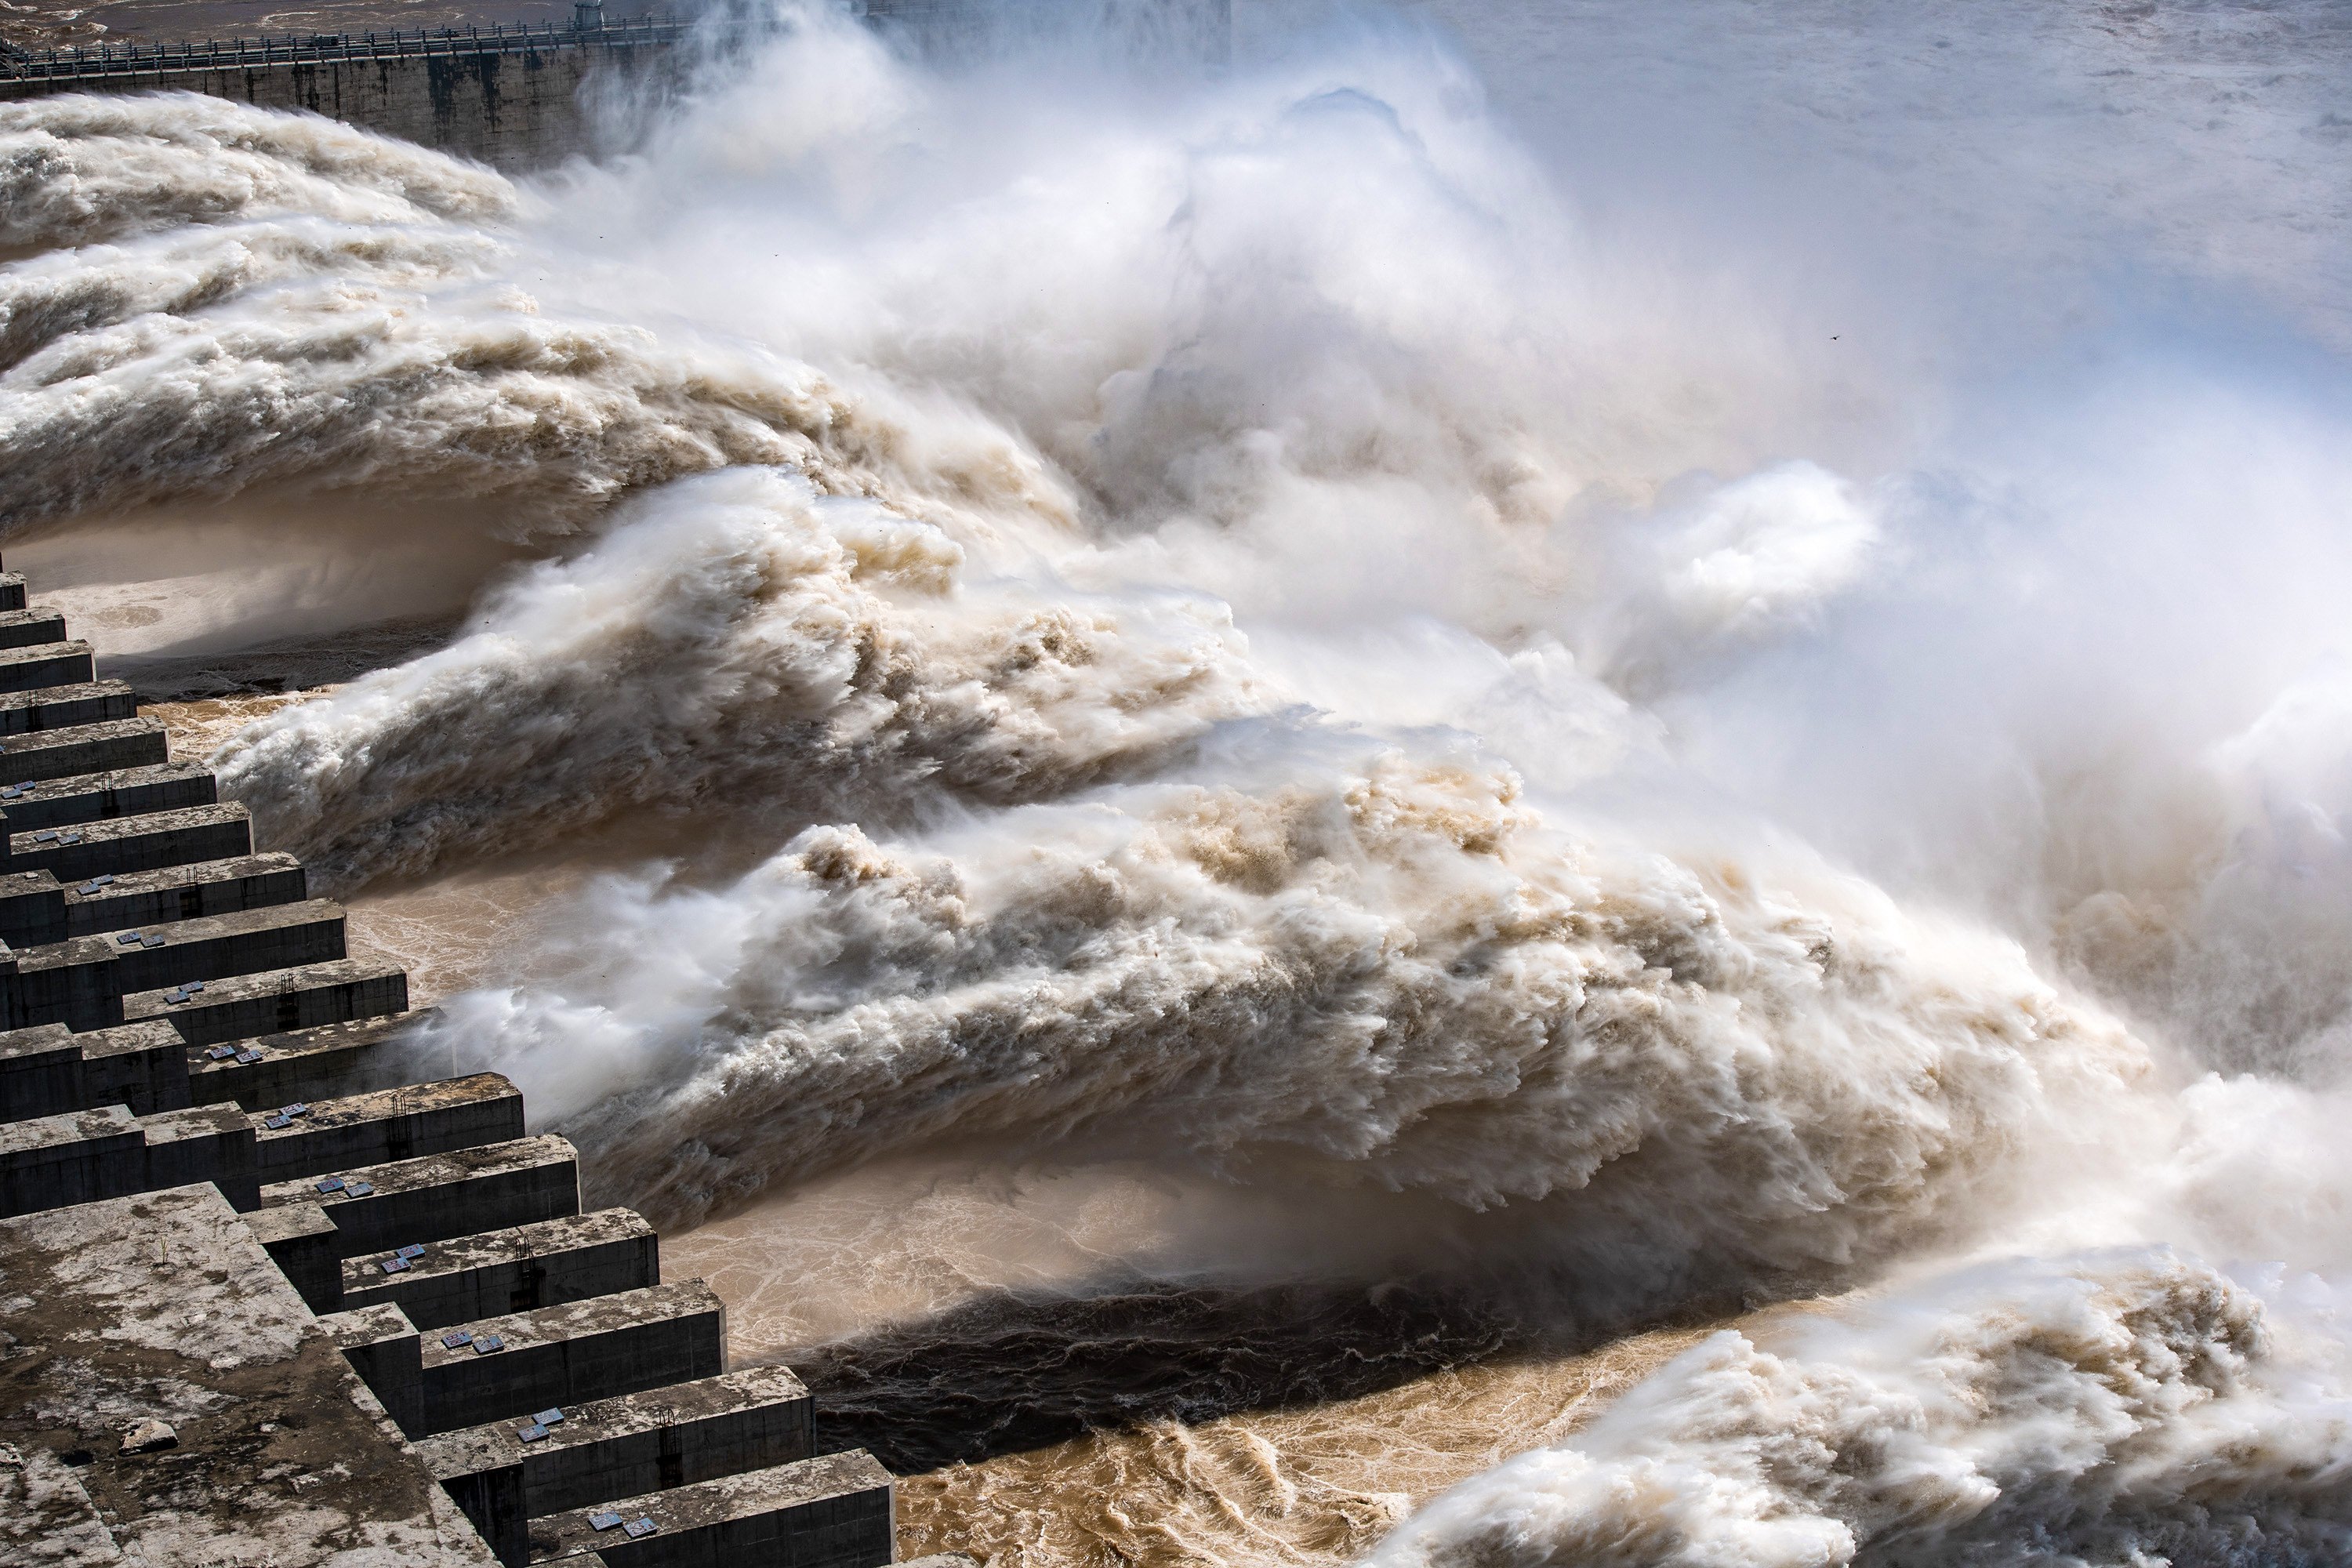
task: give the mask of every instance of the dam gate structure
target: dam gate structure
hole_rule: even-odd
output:
[[[693,25],[676,18],[651,16],[605,22],[598,5],[582,3],[571,26],[509,24],[482,27],[119,44],[36,51],[0,47],[0,102],[66,92],[188,91],[274,109],[307,111],[513,171],[553,164],[572,154],[595,151],[589,105],[594,95],[657,97],[676,84],[677,50]]]
[[[881,1568],[896,1559],[893,1479],[865,1451],[821,1452],[811,1394],[786,1367],[729,1365],[724,1306],[704,1281],[665,1279],[652,1226],[625,1207],[583,1213],[577,1151],[563,1138],[527,1131],[522,1095],[497,1072],[457,1075],[432,1010],[412,1011],[402,967],[350,942],[342,906],[311,895],[299,860],[256,846],[245,806],[222,800],[209,768],[170,757],[165,731],[51,611],[27,605],[23,577],[0,574],[0,1561],[85,1568],[398,1563],[405,1568]]]

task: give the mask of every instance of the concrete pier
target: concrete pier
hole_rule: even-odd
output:
[[[33,610],[17,609],[0,612],[0,647],[19,647],[67,640],[65,619],[61,614],[47,609]],[[21,593],[21,581],[17,585]]]
[[[446,1431],[553,1405],[567,1405],[715,1375],[725,1370],[725,1310],[717,1295],[699,1280],[668,1283],[568,1304],[471,1321],[425,1338],[422,1350],[422,1434]]]
[[[185,762],[158,763],[47,781],[15,783],[0,787],[0,808],[11,835],[124,816],[217,805],[215,780],[208,767]]]
[[[490,1072],[439,1082],[409,1085],[303,1105],[299,1112],[244,1112],[257,1128],[257,1171],[266,1181],[278,1182],[521,1138],[524,1127],[522,1097],[507,1079]]]
[[[408,1008],[404,971],[380,960],[354,958],[207,982],[200,994],[178,986],[131,994],[122,998],[122,1018],[127,1022],[165,1018],[191,1046],[204,1046],[399,1014]]]
[[[243,805],[226,804],[92,822],[76,826],[7,835],[7,868],[13,871],[47,871],[62,883],[108,875],[117,876],[247,855],[251,850],[250,826]]]
[[[788,1562],[797,1568],[862,1568],[889,1551],[895,1527],[890,1478],[870,1456],[853,1451],[606,1502],[532,1521],[529,1532],[529,1564],[563,1563],[599,1553],[608,1568],[725,1568],[746,1560]],[[640,1536],[627,1536],[623,1527],[644,1520],[654,1527]],[[614,1515],[621,1524],[604,1524]]]
[[[185,921],[302,901],[307,896],[307,875],[298,861],[282,853],[267,853],[184,864],[147,872],[118,874],[60,885],[66,935],[79,936]]]
[[[0,955],[0,1024],[14,1029],[62,1021],[76,1031],[98,1029],[123,1022],[122,997],[130,994],[339,960],[345,956],[345,916],[341,906],[324,900],[87,937]]]
[[[529,1520],[604,1501],[773,1468],[812,1457],[812,1402],[803,1385],[782,1367],[760,1367],[635,1394],[541,1409],[556,1413],[558,1421],[506,1419],[424,1440],[418,1453],[503,1562],[514,1568],[529,1562]]]
[[[659,1281],[658,1244],[651,1226],[632,1210],[611,1209],[416,1246],[413,1258],[392,1253],[368,1255],[343,1262],[341,1300],[353,1307],[386,1301],[398,1305],[420,1329],[437,1329],[503,1312],[517,1313],[647,1287]]]
[[[379,956],[350,950],[343,908],[314,899],[294,858],[254,849],[248,818],[200,764],[170,760],[163,735],[53,613],[26,607],[21,577],[0,573],[0,1279],[10,1297],[0,1378],[0,1562],[278,1564],[708,1563],[727,1568],[877,1568],[893,1559],[890,1479],[864,1453],[816,1455],[808,1394],[784,1368],[727,1368],[724,1307],[701,1280],[663,1281],[654,1230],[625,1208],[581,1214],[579,1154],[563,1138],[528,1132],[520,1093],[495,1072],[451,1077],[451,1033],[409,1007],[405,973]]]
[[[89,646],[79,641],[0,647],[0,692],[24,692],[90,681],[95,675]]]
[[[478,1145],[413,1159],[321,1173],[263,1186],[258,1198],[262,1207],[301,1205],[320,1206],[334,1228],[339,1258],[385,1251],[411,1243],[439,1241],[491,1228],[514,1227],[579,1214],[578,1154],[568,1141],[552,1135]]]
[[[266,1110],[291,1102],[335,1100],[397,1087],[434,1074],[446,1075],[451,1068],[446,1040],[434,1047],[417,1039],[421,1026],[437,1016],[430,1009],[249,1037],[190,1051],[177,1031],[160,1022],[145,1026],[166,1028],[184,1053],[192,1098],[199,1102],[231,1100],[248,1110]]]
[[[136,717],[135,692],[123,682],[109,680],[68,685],[0,695],[0,737],[93,725]]]
[[[167,739],[163,725],[157,721],[127,716],[121,719],[73,726],[52,726],[37,732],[16,733],[0,744],[0,784],[59,778],[163,763],[167,756]]]

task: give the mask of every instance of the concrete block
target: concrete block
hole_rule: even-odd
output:
[[[127,1108],[117,1105],[0,1124],[0,1215],[16,1216],[137,1192],[143,1182],[146,1160],[144,1133]]]
[[[21,574],[7,573],[0,574],[0,611],[21,611],[26,607],[26,580]]]
[[[82,1097],[82,1060],[80,1047],[71,1033],[59,1024],[0,1033],[0,1118],[10,1121],[60,1114],[89,1108]]]
[[[0,1213],[26,1214],[170,1187],[212,1183],[236,1207],[253,1208],[258,1199],[253,1176],[254,1141],[245,1114],[224,1109],[186,1109],[135,1118],[123,1105],[110,1106],[0,1124]]]
[[[250,855],[250,827],[246,807],[236,802],[88,823],[78,826],[11,835],[8,840],[8,870],[48,870],[62,885],[106,875],[117,876]]]
[[[800,1382],[782,1367],[764,1366],[629,1395],[557,1408],[563,1419],[551,1426],[520,1416],[425,1439],[416,1445],[421,1458],[505,1563],[520,1566],[528,1560],[528,1520],[604,1501],[780,1466],[813,1457],[812,1399]]]
[[[206,983],[205,990],[193,995],[169,989],[131,994],[122,998],[125,1022],[167,1017],[191,1046],[203,1046],[397,1014],[407,1011],[406,975],[395,965],[378,959],[355,958]]]
[[[368,1307],[320,1316],[320,1323],[404,1433],[414,1436],[422,1429],[423,1394],[420,1333],[395,1305],[382,1303]]]
[[[716,1375],[725,1371],[725,1308],[705,1282],[690,1279],[468,1322],[447,1333],[427,1333],[422,1346],[423,1418],[417,1433],[447,1431],[553,1405],[568,1405]],[[473,1347],[495,1336],[504,1348],[485,1354]]]
[[[89,1032],[75,1037],[82,1053],[82,1101],[88,1105],[122,1103],[140,1115],[185,1108],[192,1103],[184,1043],[167,1024],[152,1022]]]
[[[578,1154],[568,1140],[550,1135],[497,1142],[403,1161],[310,1174],[262,1188],[259,1202],[264,1205],[318,1205],[336,1227],[339,1258],[384,1252],[409,1243],[437,1241],[496,1227],[517,1226],[579,1214]],[[335,1190],[320,1193],[320,1181],[331,1181]]]
[[[0,647],[18,647],[65,641],[67,637],[66,621],[61,613],[49,609],[24,608],[0,611]]]
[[[90,683],[94,677],[91,651],[87,642],[70,641],[59,643],[0,647],[0,692],[24,692]]]
[[[121,998],[126,993],[143,992],[251,973],[343,959],[345,918],[342,907],[328,900],[304,902],[169,923],[112,934],[78,938],[0,957],[0,1023],[17,1028],[59,1021],[77,1030],[97,1029],[122,1022]]]
[[[133,1190],[151,1191],[210,1182],[241,1212],[257,1207],[257,1141],[249,1117],[231,1108],[194,1107],[140,1118],[138,1123],[144,1139],[145,1167]]]
[[[454,1076],[449,1038],[427,1029],[438,1010],[426,1010],[265,1036],[235,1043],[235,1055],[215,1059],[215,1046],[194,1050],[173,1037],[184,1057],[192,1103],[234,1102],[248,1110],[268,1110],[291,1102],[330,1100]]]
[[[58,1024],[0,1034],[0,1117],[16,1118],[52,1114],[120,1103],[140,1116],[189,1105],[184,1043],[167,1026],[153,1026],[76,1035]]]
[[[895,1558],[893,1479],[868,1453],[853,1450],[700,1483],[614,1500],[533,1521],[529,1529],[529,1563],[572,1563],[587,1552],[599,1552],[612,1568],[882,1568]],[[598,1531],[592,1516],[601,1513],[653,1521],[654,1532],[630,1540],[619,1527]]]
[[[159,720],[132,717],[75,727],[54,727],[41,731],[9,735],[0,745],[0,783],[15,784],[157,764],[168,761],[168,734]]]
[[[99,724],[136,718],[137,702],[132,689],[123,682],[108,680],[50,687],[40,691],[0,693],[0,737]]]
[[[14,949],[39,946],[64,940],[68,935],[65,891],[47,871],[0,872],[0,942]]]
[[[61,895],[67,929],[58,937],[88,935],[303,901],[308,897],[306,872],[292,856],[271,852],[115,876],[95,886],[90,879],[64,886]]]
[[[652,1286],[659,1281],[657,1237],[649,1224],[634,1211],[615,1208],[430,1243],[395,1272],[386,1272],[387,1255],[372,1254],[343,1263],[343,1299],[355,1306],[379,1300],[396,1301],[421,1329],[432,1329]]]
[[[11,836],[49,827],[68,826],[92,821],[180,810],[217,804],[216,779],[204,763],[177,762],[0,786],[0,815],[4,813]]]
[[[340,1308],[341,1274],[333,1223],[315,1205],[290,1205],[261,1209],[244,1215],[248,1227],[313,1313],[333,1313]]]
[[[8,1396],[0,1402],[0,1439],[21,1454],[35,1449],[64,1453],[125,1563],[149,1568],[256,1568],[273,1563],[485,1568],[495,1560],[419,1463],[381,1406],[236,1215],[208,1188],[188,1187],[0,1223],[0,1275],[7,1279]],[[121,1451],[124,1426],[157,1415],[173,1426],[176,1445],[165,1450]],[[0,1545],[0,1562],[60,1564],[66,1542],[36,1538],[29,1556]],[[5,1518],[0,1541],[19,1521]]]
[[[247,1120],[257,1131],[256,1173],[271,1184],[520,1138],[524,1131],[521,1094],[500,1074],[483,1073],[437,1083],[404,1086],[314,1103],[282,1128],[269,1127],[266,1115],[222,1108]]]

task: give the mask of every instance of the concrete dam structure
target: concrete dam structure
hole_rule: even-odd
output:
[[[604,151],[599,134],[625,140],[644,114],[599,110],[657,104],[684,80],[689,37],[711,53],[759,37],[767,24],[734,19],[604,18],[601,0],[575,0],[572,24],[134,43],[26,52],[0,43],[0,102],[62,92],[190,91],[281,110],[307,111],[517,172]],[[969,0],[863,0],[854,9],[870,25],[930,49],[986,48],[990,38],[1055,16],[1063,0],[991,5]],[[1230,0],[1110,0],[1094,20],[1135,43],[1213,65],[1224,59],[1231,35]]]
[[[585,1568],[877,1568],[895,1560],[892,1478],[864,1451],[819,1453],[809,1391],[784,1367],[730,1367],[723,1304],[703,1281],[665,1279],[655,1231],[630,1209],[582,1213],[576,1152],[563,1138],[528,1133],[520,1094],[495,1072],[454,1077],[398,966],[349,944],[341,906],[310,896],[300,862],[255,846],[246,808],[219,799],[209,770],[169,756],[164,730],[52,612],[26,607],[23,578],[0,574],[0,1561],[89,1568],[118,1564],[579,1564]]]
[[[459,154],[509,171],[542,166],[593,149],[588,106],[598,94],[659,93],[690,24],[659,16],[605,23],[597,5],[581,5],[572,26],[506,25],[466,29],[198,40],[0,53],[0,101],[65,92],[190,91],[279,110],[302,110]]]

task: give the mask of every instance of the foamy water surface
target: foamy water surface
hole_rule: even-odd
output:
[[[2352,1039],[2352,694],[2340,611],[2352,586],[2352,26],[2336,5],[1546,4],[1366,14],[1241,6],[1231,66],[1205,72],[1124,36],[1017,29],[975,55],[913,59],[825,11],[723,59],[632,156],[519,181],[329,123],[198,99],[56,99],[0,107],[0,500],[12,566],[36,574],[375,945],[402,956],[463,1059],[509,1073],[584,1154],[592,1196],[654,1215],[669,1264],[727,1295],[739,1353],[791,1361],[818,1389],[827,1440],[866,1445],[903,1473],[902,1543],[1020,1563],[2315,1563],[2352,1560],[2352,1375],[2343,1328],[2352,1183],[2338,1138]]]

